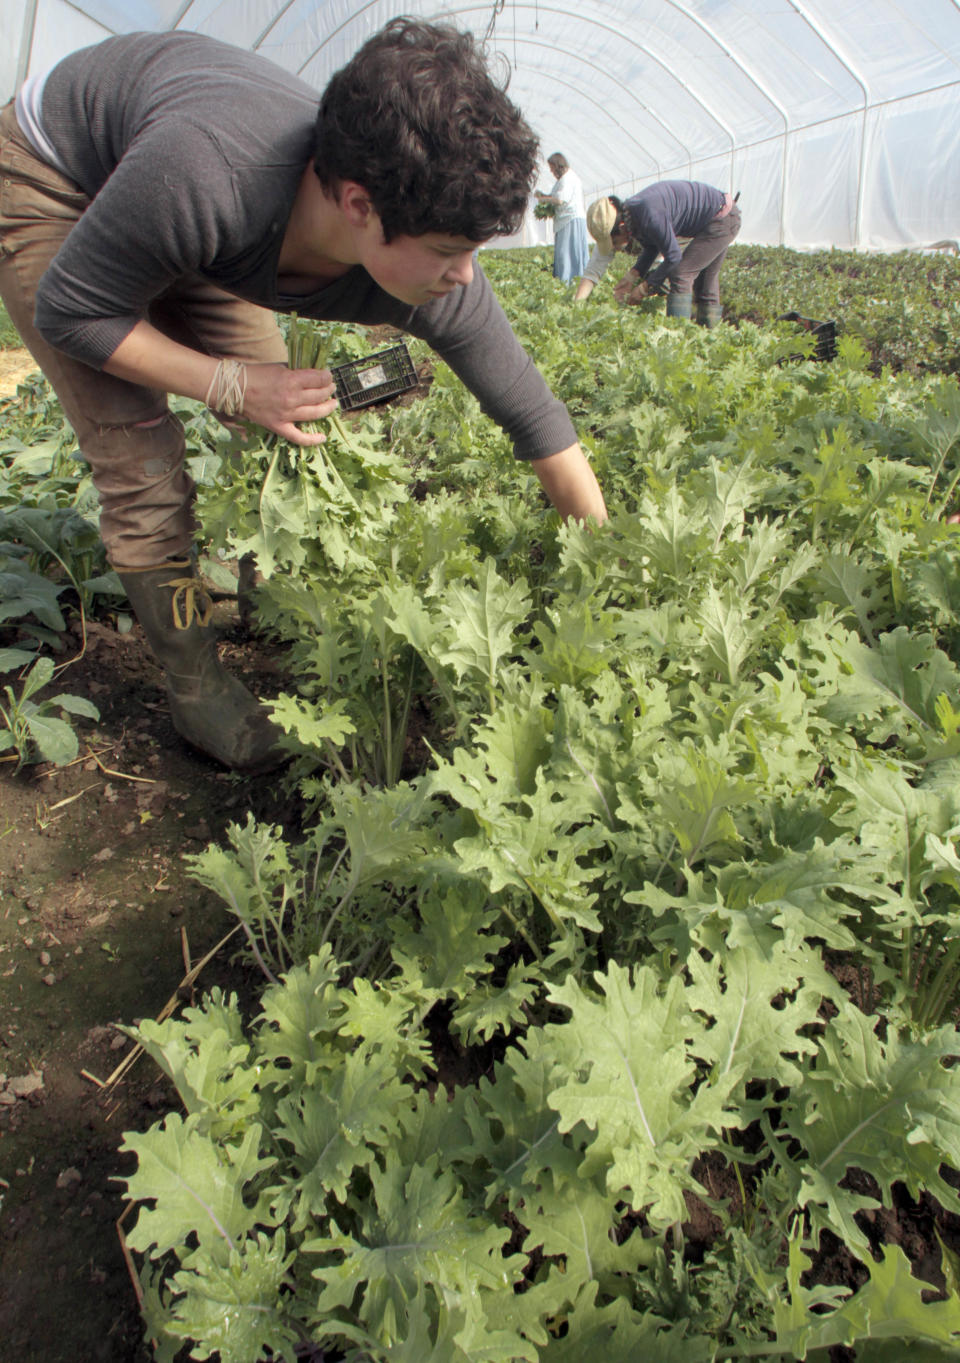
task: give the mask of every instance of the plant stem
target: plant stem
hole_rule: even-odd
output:
[[[960,481],[960,472],[959,470],[950,483],[946,493],[940,506],[937,511],[936,518],[939,519],[944,513],[951,502],[954,493]]]
[[[942,1020],[943,1014],[955,993],[960,975],[960,938],[953,938],[945,950],[941,962],[933,979],[926,992],[926,999],[917,1021],[923,1026],[938,1025]]]

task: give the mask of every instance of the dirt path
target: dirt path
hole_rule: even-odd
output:
[[[17,385],[30,374],[37,370],[36,362],[25,348],[0,350],[0,398],[11,396],[16,393]]]
[[[133,1046],[116,1024],[159,1015],[185,976],[184,952],[195,962],[236,924],[217,899],[190,880],[184,857],[223,837],[230,820],[244,821],[248,810],[277,824],[291,813],[280,779],[237,779],[183,745],[168,719],[160,673],[138,631],[122,636],[107,623],[90,623],[86,654],[58,676],[58,690],[86,697],[100,709],[100,722],[77,724],[83,759],[70,768],[24,767],[0,760],[0,1360],[39,1363],[148,1363],[140,1315],[116,1226],[125,1206],[114,1178],[130,1171],[118,1151],[125,1130],[146,1128],[179,1102],[152,1062],[143,1057],[119,1082],[101,1089]],[[232,601],[217,605],[218,622],[225,631],[224,660],[266,695],[281,688],[271,655],[240,631]],[[203,971],[199,991],[218,983],[236,991],[260,987],[231,956],[233,943]],[[0,398],[10,396],[37,367],[27,350],[0,350]],[[63,656],[79,652],[82,642],[76,629]],[[408,402],[430,385],[425,366],[421,384]]]
[[[78,725],[85,760],[67,768],[0,766],[0,1076],[0,1357],[27,1363],[145,1363],[140,1319],[115,1224],[124,1207],[113,1178],[126,1170],[117,1149],[125,1129],[144,1129],[176,1102],[153,1063],[142,1057],[123,1081],[101,1090],[132,1044],[113,1024],[158,1014],[185,977],[184,952],[194,962],[234,925],[220,902],[189,879],[183,857],[222,835],[231,818],[243,821],[247,809],[276,821],[281,800],[279,783],[236,779],[182,744],[168,720],[157,668],[136,632],[128,637],[94,624],[84,659],[61,673],[60,690],[85,696],[100,708],[101,722]],[[236,630],[224,651],[240,671],[252,665],[270,690],[270,662]],[[198,982],[243,988],[247,978],[225,948]],[[225,622],[232,620],[232,607],[217,607]]]

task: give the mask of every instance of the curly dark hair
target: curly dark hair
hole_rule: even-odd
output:
[[[537,171],[538,141],[518,110],[495,83],[472,36],[453,27],[400,18],[392,21],[363,45],[347,65],[334,75],[322,95],[316,127],[314,162],[320,182],[328,193],[335,193],[339,183],[350,179],[364,186],[380,219],[387,242],[398,236],[441,232],[479,242],[519,230]]]

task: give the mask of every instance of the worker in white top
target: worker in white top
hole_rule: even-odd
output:
[[[564,155],[558,152],[548,157],[548,165],[556,181],[547,195],[538,190],[535,195],[539,201],[555,205],[554,224],[555,239],[553,269],[554,277],[566,281],[581,277],[585,268],[590,254],[587,230],[584,196],[580,179],[570,167]]]

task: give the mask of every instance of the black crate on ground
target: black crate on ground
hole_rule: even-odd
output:
[[[333,368],[332,372],[341,409],[350,410],[408,391],[417,385],[417,375],[405,343],[401,341],[386,349]]]
[[[819,361],[832,361],[836,355],[836,322],[831,320],[821,322],[805,317],[794,311],[784,314],[780,315],[777,320],[781,320],[795,322],[805,330],[814,334],[816,341],[816,346],[813,358]]]

